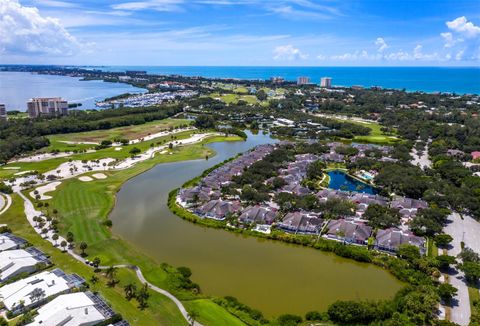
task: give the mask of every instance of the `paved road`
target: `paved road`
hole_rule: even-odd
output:
[[[444,229],[444,232],[452,236],[454,240],[453,240],[451,248],[448,249],[448,254],[452,256],[457,256],[461,251],[461,241],[463,241],[467,247],[469,247],[478,253],[480,253],[480,223],[479,223],[469,216],[465,215],[463,220],[458,213],[453,213],[448,217],[449,223]],[[471,312],[467,285],[465,281],[463,272],[452,267],[450,275],[450,283],[458,289],[458,293],[454,300],[454,304],[452,308],[452,321],[460,325],[468,325],[469,323]]]

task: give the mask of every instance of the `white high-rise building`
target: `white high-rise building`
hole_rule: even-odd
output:
[[[305,76],[302,76],[297,78],[297,85],[305,85],[310,84],[310,78]]]
[[[64,100],[60,97],[55,97],[53,98],[33,98],[27,102],[28,113],[31,118],[35,118],[44,115],[68,115],[68,102]]]
[[[323,77],[321,78],[320,87],[328,88],[331,88],[331,84],[332,78],[330,77]]]

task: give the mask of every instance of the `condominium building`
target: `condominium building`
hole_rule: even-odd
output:
[[[38,309],[37,314],[30,326],[55,325],[96,325],[112,318],[116,314],[98,295],[88,292],[80,292],[61,295],[57,297],[42,307]]]
[[[30,248],[22,249],[8,250],[0,252],[0,281],[3,282],[21,274],[26,275],[36,272],[38,268],[43,265],[50,265],[50,262],[42,252],[33,247],[28,247]]]
[[[61,269],[55,269],[51,271],[46,271],[17,281],[0,287],[0,299],[3,303],[6,310],[10,311],[15,314],[17,314],[29,309],[36,307],[46,302],[50,298],[57,295],[71,292],[74,288],[78,288],[86,282],[75,274],[66,275]]]
[[[327,88],[331,88],[331,84],[332,78],[330,77],[323,77],[321,78],[320,87]]]
[[[310,84],[310,78],[308,77],[302,76],[297,78],[297,85],[305,85]]]
[[[3,233],[1,234],[0,235],[0,252],[7,250],[18,249],[25,247],[27,243],[27,241],[21,238],[15,236],[10,233]]]
[[[7,119],[7,115],[6,108],[5,104],[0,104],[0,120],[5,120]]]
[[[31,118],[35,118],[40,116],[49,115],[68,115],[68,102],[64,100],[60,97],[55,97],[53,98],[33,98],[27,102],[28,113]]]

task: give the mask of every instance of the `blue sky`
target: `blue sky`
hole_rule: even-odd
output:
[[[480,62],[480,1],[474,0],[230,0],[113,0],[106,1],[81,0],[0,0],[0,63],[90,64],[95,65],[216,65],[307,66],[478,66]]]

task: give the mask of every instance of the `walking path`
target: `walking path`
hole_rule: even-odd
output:
[[[453,240],[448,251],[449,256],[457,256],[461,251],[461,242],[463,241],[466,246],[474,250],[475,252],[480,253],[480,224],[471,217],[467,215],[465,215],[463,220],[458,213],[454,212],[448,218],[449,224],[444,228],[444,232],[452,236]],[[451,270],[449,280],[451,285],[458,289],[457,295],[454,299],[451,311],[451,321],[463,326],[469,324],[471,314],[468,287],[463,272],[454,267]]]
[[[11,205],[12,204],[12,200],[10,195],[6,194],[0,194],[0,215],[1,215],[7,211]]]
[[[188,323],[194,326],[204,326],[196,321],[192,322],[188,313],[181,301],[168,291],[160,288],[147,281],[143,275],[139,267],[134,265],[116,265],[117,268],[129,268],[134,270],[141,283],[146,284],[154,291],[167,297],[173,301],[178,308],[185,319]],[[28,221],[35,231],[39,234],[46,240],[50,242],[53,246],[57,247],[59,243],[67,240],[60,236],[56,241],[52,239],[54,233],[53,230],[49,230],[47,234],[42,234],[42,229],[35,226],[36,222],[32,219],[37,216],[42,216],[42,212],[36,210],[32,202],[20,191],[15,191],[24,201],[24,211]],[[67,248],[65,251],[77,260],[85,264],[86,260],[82,257],[74,252],[72,248]],[[99,269],[104,269],[109,268],[109,266],[100,266]]]

